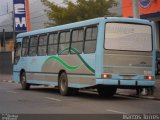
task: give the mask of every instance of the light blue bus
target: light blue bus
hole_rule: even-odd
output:
[[[150,21],[138,19],[130,18],[108,17],[102,17],[78,22],[69,24],[52,27],[33,31],[19,34],[16,38],[16,44],[14,61],[13,74],[13,79],[17,82],[21,83],[22,89],[28,90],[31,85],[43,85],[56,86],[59,88],[61,95],[68,95],[80,89],[87,88],[96,88],[100,96],[113,96],[116,92],[117,88],[127,88],[132,89],[153,87],[155,83],[155,32],[154,23]]]

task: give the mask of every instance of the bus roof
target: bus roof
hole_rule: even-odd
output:
[[[87,26],[95,24],[97,24],[101,21],[106,20],[112,20],[116,22],[123,22],[121,21],[125,22],[124,21],[128,22],[126,21],[135,22],[149,24],[149,21],[148,20],[132,18],[128,18],[116,17],[98,17],[100,18],[96,18],[82,21],[72,23],[56,26],[50,27],[41,29],[28,32],[21,33],[17,35],[17,38],[25,37],[27,36],[31,36],[33,35],[46,33],[51,32],[65,30],[73,28]]]

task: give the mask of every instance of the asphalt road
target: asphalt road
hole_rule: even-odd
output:
[[[58,91],[57,89],[51,88],[47,88],[43,86],[31,86],[31,89],[27,91],[21,90],[21,88],[20,84],[4,82],[0,82],[0,113],[26,114],[134,114],[142,114],[140,113],[153,114],[160,113],[160,101],[144,99],[131,97],[116,95],[112,98],[109,99],[105,98],[106,99],[99,97],[98,93],[84,91],[80,91],[78,95],[74,96],[61,96]]]

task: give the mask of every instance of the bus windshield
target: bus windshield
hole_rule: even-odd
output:
[[[115,50],[119,50],[136,51],[152,51],[152,35],[151,26],[147,25],[138,24],[120,23],[108,23],[106,24],[105,37],[105,49]]]

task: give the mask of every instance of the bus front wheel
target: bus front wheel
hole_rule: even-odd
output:
[[[98,86],[97,90],[98,90],[99,95],[102,97],[111,97],[116,93],[117,89],[116,87],[110,86],[105,86],[101,85],[103,86]]]
[[[22,72],[20,75],[20,82],[23,90],[28,90],[30,88],[30,84],[27,83],[26,76],[25,72]]]

